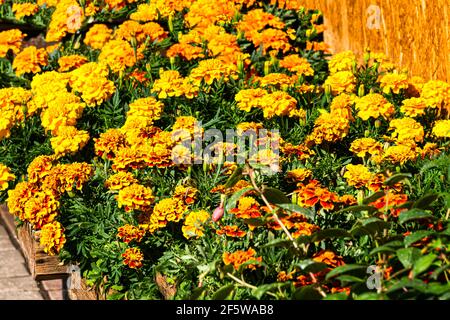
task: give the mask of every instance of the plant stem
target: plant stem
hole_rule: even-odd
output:
[[[241,279],[238,278],[231,274],[228,271],[226,275],[241,285],[248,288],[253,289],[257,289],[257,287],[250,284]],[[277,295],[269,291],[265,292],[269,295],[273,296],[273,297],[277,298]]]

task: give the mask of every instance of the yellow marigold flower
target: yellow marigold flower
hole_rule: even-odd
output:
[[[107,65],[111,68],[112,71],[117,73],[124,70],[128,67],[132,67],[137,62],[137,58],[133,49],[131,45],[127,41],[121,40],[111,40],[104,45],[98,58],[98,61]]]
[[[149,123],[159,119],[163,111],[164,105],[163,103],[157,100],[153,97],[149,97],[145,98],[141,98],[136,100],[129,104],[129,110],[127,113],[127,117],[131,118],[134,117],[143,117],[148,119]]]
[[[422,77],[418,76],[414,76],[409,79],[409,86],[407,90],[407,96],[412,97],[420,97],[422,90],[423,86],[425,83],[426,82]]]
[[[39,11],[39,7],[37,4],[31,3],[13,3],[12,6],[12,11],[14,14],[16,19],[20,20],[24,17],[33,15]]]
[[[124,207],[126,212],[129,212],[135,210],[146,212],[150,211],[150,206],[153,204],[154,200],[152,189],[136,183],[131,185],[120,190],[117,199],[118,204],[119,208]]]
[[[293,72],[298,76],[312,76],[314,75],[314,71],[311,66],[307,59],[300,56],[296,54],[291,54],[293,55],[288,55],[283,58],[280,62],[280,66],[287,69],[292,72]]]
[[[356,98],[356,96],[350,95],[343,93],[333,98],[333,99],[330,106],[330,112],[335,115],[340,117],[344,117],[350,121],[354,121],[354,119],[352,113],[352,106],[355,102]]]
[[[149,38],[152,42],[157,41],[161,41],[168,37],[168,32],[165,31],[158,23],[154,22],[150,22],[148,23],[147,23],[142,26],[144,35]]]
[[[85,104],[80,102],[80,98],[75,95],[75,94],[67,92],[60,92],[55,98],[49,101],[46,109],[41,113],[41,117],[42,125],[46,131],[51,131],[55,136],[61,126],[75,126],[78,120],[82,115],[85,105]]]
[[[183,85],[183,79],[177,70],[171,70],[163,71],[161,68],[160,73],[160,78],[154,81],[152,89],[152,93],[158,93],[158,99],[164,99],[168,97],[180,97],[183,93],[182,87]]]
[[[295,113],[297,104],[297,100],[285,92],[283,91],[276,91],[262,97],[259,102],[260,107],[263,111],[264,117],[269,119],[275,116],[290,116]]]
[[[192,27],[194,26],[199,29],[204,29],[211,25],[230,22],[233,18],[239,12],[239,8],[235,4],[233,1],[222,0],[218,0],[213,2],[206,0],[199,0],[192,3],[192,4],[189,8],[189,12],[183,17],[188,26]]]
[[[416,117],[425,114],[426,108],[427,110],[427,105],[426,101],[422,98],[409,98],[411,99],[406,99],[402,101],[402,106],[400,107],[400,111],[404,114],[409,117]]]
[[[118,172],[107,179],[105,183],[106,187],[111,190],[120,190],[131,185],[139,182],[133,175],[132,173],[128,172]]]
[[[7,205],[10,213],[18,217],[23,221],[25,220],[25,206],[28,200],[38,191],[36,186],[28,182],[19,182],[13,190],[9,190],[8,193]]]
[[[332,113],[325,112],[316,119],[315,124],[313,131],[307,140],[315,143],[316,144],[321,144],[323,141],[334,142],[341,140],[348,134],[350,127],[350,122],[346,118],[338,117]]]
[[[427,142],[422,149],[418,148],[420,150],[418,150],[422,158],[423,159],[428,156],[430,159],[440,154],[441,152],[441,150],[439,150],[438,145],[435,143],[433,143]],[[449,134],[450,132],[450,127],[449,129]]]
[[[142,253],[139,248],[127,248],[125,252],[125,253],[122,254],[123,259],[123,264],[133,269],[138,269],[142,267],[143,265],[142,261],[144,260],[144,257]]]
[[[355,107],[358,112],[358,116],[365,121],[372,117],[372,118],[376,119],[381,116],[385,119],[389,119],[395,112],[395,109],[393,105],[385,99],[381,94],[372,93],[358,99],[356,103]]]
[[[286,175],[286,179],[290,180],[294,182],[302,182],[312,177],[312,171],[308,169],[302,168],[297,168],[299,169],[294,169],[287,172]]]
[[[189,77],[192,81],[193,85],[198,86],[203,82],[208,85],[212,85],[215,79],[216,81],[223,79],[226,83],[230,78],[237,78],[237,69],[236,65],[232,64],[224,64],[221,60],[217,59],[209,59],[200,61],[198,66],[191,70]]]
[[[391,91],[396,94],[400,94],[400,90],[404,90],[408,88],[409,86],[408,78],[407,74],[390,73],[380,76],[379,80],[380,85],[383,90],[383,92],[387,94],[391,93]]]
[[[264,55],[270,48],[276,51],[280,51],[280,50],[284,53],[288,52],[292,47],[289,42],[289,38],[288,33],[284,32],[284,31],[272,28],[268,28],[260,32],[254,31],[250,33],[247,37],[248,40],[252,41],[256,48],[262,46]]]
[[[60,164],[53,167],[49,172],[41,181],[41,189],[45,191],[50,191],[54,193],[61,194],[65,192],[70,192],[74,190],[75,187],[78,190],[82,190],[83,185],[87,183],[93,174],[92,166],[86,163],[81,163],[76,162],[68,164]]]
[[[329,70],[331,74],[334,74],[338,72],[345,71],[352,71],[353,67],[353,66],[356,62],[356,58],[355,54],[351,51],[345,51],[337,54],[333,55],[328,64]]]
[[[411,148],[411,146],[400,144],[402,145],[397,145],[388,147],[385,151],[382,159],[385,161],[389,161],[393,163],[398,163],[402,165],[406,162],[410,160],[414,160],[418,157],[415,151],[415,148]]]
[[[237,25],[237,30],[244,33],[246,37],[250,36],[251,32],[261,30],[268,26],[278,29],[282,29],[285,27],[285,23],[278,17],[270,13],[266,12],[262,9],[254,9],[249,11],[244,15],[242,19]]]
[[[55,255],[59,253],[64,246],[66,239],[64,232],[65,230],[59,222],[53,220],[53,222],[45,224],[42,228],[40,232],[40,244],[44,249],[45,252],[50,255]]]
[[[432,108],[437,108],[440,112],[446,109],[447,115],[450,114],[450,84],[443,81],[437,80],[428,81],[423,87],[421,94],[421,98],[425,100],[427,105]]]
[[[352,72],[348,71],[342,71],[329,75],[324,84],[324,87],[331,86],[331,91],[333,95],[338,95],[342,93],[354,93],[356,86],[356,79]]]
[[[63,56],[59,58],[58,63],[60,67],[58,70],[60,72],[71,71],[69,70],[75,69],[88,62],[88,60],[86,57],[78,55],[70,55],[66,56]]]
[[[266,90],[258,88],[254,89],[245,89],[241,90],[236,94],[235,99],[236,102],[239,109],[248,112],[250,112],[253,107],[259,108],[261,105],[261,101],[262,97],[266,96],[268,93]]]
[[[8,183],[9,181],[13,181],[16,179],[15,175],[12,174],[9,168],[4,165],[0,163],[0,191],[2,191],[8,189]]]
[[[141,227],[137,227],[129,224],[126,224],[126,225],[119,227],[117,237],[119,237],[123,242],[128,243],[129,243],[134,240],[137,242],[141,242],[141,241],[144,236],[146,232],[146,230],[145,229]]]
[[[356,188],[360,188],[363,186],[372,179],[373,175],[369,170],[368,168],[363,165],[359,164],[360,165],[354,165],[350,164],[346,166],[346,171],[344,175],[344,177],[347,181],[348,185],[353,186]]]
[[[190,0],[154,0],[149,3],[139,4],[136,11],[130,15],[130,19],[143,22],[151,21],[159,19],[163,19],[167,18],[172,15],[188,7],[194,2]]]
[[[29,222],[33,225],[35,229],[41,229],[44,225],[53,221],[58,213],[57,211],[59,208],[60,204],[59,202],[52,193],[38,192],[25,203],[24,212],[24,219]]]
[[[26,34],[23,34],[20,30],[16,29],[13,29],[9,30],[0,32],[0,58],[4,58],[9,50],[10,50],[15,54],[19,53],[21,48],[23,39],[25,38]]]
[[[95,151],[96,155],[109,159],[113,158],[117,151],[126,146],[126,140],[124,135],[121,130],[112,128],[114,129],[109,129],[105,132],[100,134],[100,138],[94,138],[95,144],[94,143]]]
[[[43,178],[49,174],[53,166],[53,162],[55,161],[55,157],[53,156],[47,156],[43,155],[35,158],[29,165],[27,169],[28,179],[29,183],[36,183],[40,182]]]
[[[363,158],[368,154],[372,156],[377,155],[381,155],[383,151],[383,145],[379,142],[372,138],[360,138],[358,139],[357,139],[352,142],[349,150],[355,154],[359,157]]]
[[[0,109],[2,113],[2,117],[8,124],[8,121],[13,122],[17,122],[25,120],[24,107],[28,103],[32,96],[31,91],[25,89],[20,87],[10,87],[6,88],[0,89]]]
[[[262,257],[256,257],[256,251],[251,248],[246,251],[238,251],[231,253],[225,252],[223,255],[223,262],[227,265],[233,265],[234,269],[238,270],[241,265],[250,261],[261,262],[262,262]],[[256,268],[256,265],[251,263],[246,265],[246,268],[253,270],[257,269]]]
[[[391,120],[389,129],[395,129],[391,136],[394,139],[401,145],[402,141],[412,140],[416,142],[422,142],[424,137],[424,130],[421,124],[411,118],[403,118],[399,119],[395,119]]]
[[[113,158],[113,162],[112,169],[115,171],[125,171],[129,169],[129,168],[136,169],[143,165],[143,155],[141,151],[135,148],[126,147],[120,149],[115,153],[115,157]]]
[[[187,138],[189,139],[193,135],[202,135],[204,130],[204,129],[200,127],[197,118],[190,116],[178,116],[176,120],[172,127],[172,132],[171,137],[174,141],[179,140],[183,140]]]
[[[15,112],[12,110],[2,110],[2,115],[0,119],[0,141],[4,138],[8,138],[11,134],[10,130],[15,124],[16,119]]]
[[[190,186],[177,185],[179,186],[176,186],[174,191],[173,194],[173,198],[182,200],[186,205],[190,205],[194,203],[197,199],[198,194],[199,192],[200,191],[195,188]]]
[[[153,136],[148,143],[141,148],[143,160],[147,166],[152,167],[156,167],[161,168],[170,166],[174,165],[172,159],[172,148],[174,144],[174,140],[172,138],[172,132],[161,131]]]
[[[183,215],[187,208],[181,200],[172,198],[167,198],[160,201],[156,204],[150,217],[149,226],[150,224],[150,231],[152,232],[157,229],[163,228],[170,222],[176,222],[180,221]]]
[[[242,135],[245,132],[249,130],[254,132],[258,134],[259,130],[264,128],[263,124],[262,123],[250,122],[241,122],[236,126],[236,130],[238,135]]]
[[[101,24],[95,24],[90,28],[86,34],[84,39],[84,43],[94,49],[101,49],[111,38],[112,32],[113,31],[106,26],[107,25]]]
[[[198,238],[204,236],[204,227],[205,223],[210,219],[210,215],[207,211],[203,210],[196,211],[191,211],[186,217],[182,227],[183,236],[187,239],[189,239],[193,237]]]
[[[283,89],[287,89],[289,87],[293,86],[297,80],[297,76],[292,76],[292,77],[282,73],[271,73],[263,77],[255,79],[255,80],[259,82],[261,87],[275,86]]]
[[[76,0],[62,0],[57,3],[56,8],[52,15],[50,23],[48,26],[48,30],[45,38],[46,42],[57,42],[61,40],[67,33],[75,33],[81,26],[84,19],[83,9],[81,8]]]
[[[79,130],[72,126],[60,126],[56,136],[50,139],[50,142],[56,156],[60,157],[69,154],[74,154],[85,146],[89,140],[89,133],[83,130]]]
[[[47,59],[48,55],[45,49],[42,48],[38,49],[34,46],[29,46],[19,53],[15,58],[13,62],[13,68],[16,74],[20,76],[26,73],[37,73],[41,71],[41,66],[46,66],[48,63]]]
[[[436,121],[433,127],[432,132],[436,137],[441,138],[450,138],[450,120],[440,120]]]

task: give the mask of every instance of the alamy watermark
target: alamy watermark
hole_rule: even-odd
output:
[[[372,265],[367,268],[366,273],[370,274],[366,282],[367,288],[370,290],[375,290],[380,291],[381,289],[382,272],[380,267],[375,265]]]

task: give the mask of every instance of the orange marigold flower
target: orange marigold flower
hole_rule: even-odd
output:
[[[113,129],[109,129],[105,132],[100,134],[100,138],[94,138],[95,143],[94,148],[95,146],[95,152],[98,156],[110,159],[113,158],[118,151],[123,148],[126,147],[126,143],[125,136],[119,129]]]
[[[314,206],[318,203],[326,210],[331,210],[334,208],[334,204],[338,202],[339,198],[337,194],[326,189],[321,187],[319,182],[316,180],[312,180],[306,185],[300,185],[300,188],[295,191],[298,195],[298,204],[304,207],[310,207]]]
[[[259,106],[263,111],[263,117],[269,119],[275,116],[299,116],[303,119],[306,115],[306,113],[300,109],[300,110],[296,109],[297,104],[297,100],[285,92],[283,91],[276,91],[262,97],[259,102]]]
[[[286,175],[286,179],[295,182],[302,182],[312,177],[312,171],[308,169],[302,168],[298,168],[300,169],[296,169],[288,171]]]
[[[251,186],[251,183],[247,181],[243,180],[239,180],[233,187],[225,189],[225,186],[223,185],[217,185],[219,186],[213,188],[210,192],[213,193],[220,193],[224,194],[229,195],[236,193],[238,191]],[[245,193],[244,196],[248,194],[246,193]],[[250,190],[249,193],[251,192]]]
[[[292,233],[293,238],[297,238],[301,236],[309,236],[320,229],[318,226],[307,222],[300,222],[294,224],[295,231],[293,232]]]
[[[225,235],[231,237],[244,237],[247,233],[244,231],[239,229],[239,227],[235,225],[231,226],[224,226],[220,229],[216,230],[216,234],[221,235]]]
[[[66,238],[64,234],[65,230],[59,222],[53,220],[53,222],[45,224],[42,228],[40,232],[40,244],[44,249],[45,252],[50,255],[55,255],[59,253],[63,247],[66,241]]]
[[[172,58],[178,56],[180,56],[188,61],[200,58],[204,58],[203,50],[201,47],[190,45],[192,44],[184,43],[177,43],[173,45],[167,50],[167,57]]]
[[[293,155],[294,155],[300,160],[304,160],[308,159],[313,155],[316,153],[305,145],[299,145],[295,146],[290,143],[283,143],[281,146],[281,150],[285,157],[289,157]]]
[[[48,65],[48,55],[45,49],[42,48],[38,49],[34,46],[29,46],[19,53],[15,58],[12,65],[15,72],[18,76],[22,75],[26,73],[37,73],[41,71],[41,67]]]
[[[58,63],[60,67],[58,70],[60,72],[69,71],[73,69],[75,69],[89,61],[86,57],[78,55],[70,55],[68,56],[63,56],[58,59]]]
[[[406,209],[397,208],[408,201],[408,196],[405,194],[396,194],[389,190],[385,196],[378,199],[376,201],[369,204],[374,207],[385,213],[390,213],[391,216],[396,217],[401,213],[399,212],[406,210]]]
[[[346,166],[346,171],[344,175],[344,177],[347,181],[348,185],[353,186],[356,188],[360,188],[363,186],[372,179],[373,175],[366,166],[360,164],[358,165],[354,165],[350,164]]]
[[[12,11],[14,14],[16,19],[20,20],[24,17],[31,16],[38,12],[40,7],[36,4],[32,3],[13,3],[12,6]]]
[[[277,277],[277,281],[280,282],[284,282],[289,281],[293,279],[293,275],[295,274],[295,271],[293,271],[289,273],[285,272],[286,271],[282,271],[278,273]]]
[[[112,169],[115,171],[125,171],[129,169],[136,169],[142,166],[144,162],[142,151],[135,148],[126,147],[121,149],[117,150],[113,159]]]
[[[143,228],[134,226],[129,224],[124,225],[118,228],[117,238],[118,236],[123,242],[128,243],[134,240],[137,242],[141,242],[141,241],[144,236],[146,232]]]
[[[383,155],[383,160],[385,161],[389,161],[393,163],[398,163],[402,165],[406,162],[408,161],[412,161],[416,160],[417,156],[417,155],[415,151],[415,146],[413,149],[411,146],[407,145],[400,144],[400,145],[391,146],[386,149]]]
[[[356,98],[356,96],[350,95],[343,93],[333,98],[333,99],[330,106],[330,113],[339,117],[342,117],[349,120],[350,121],[354,121],[354,119],[352,113],[352,106],[355,102]]]
[[[352,195],[344,195],[339,198],[339,202],[347,206],[352,206],[357,204],[357,199]]]
[[[218,59],[207,59],[199,62],[198,66],[192,69],[189,78],[195,86],[200,86],[202,82],[208,85],[212,85],[215,79],[218,81],[222,79],[226,82],[231,78],[237,78],[237,69],[236,65],[232,64],[227,64]]]
[[[258,88],[255,89],[247,89],[241,90],[236,94],[235,99],[236,102],[239,109],[248,112],[250,112],[253,107],[258,108],[261,106],[261,98],[268,94],[266,90]]]
[[[203,210],[196,211],[191,211],[186,217],[182,227],[183,236],[187,239],[189,239],[193,237],[198,238],[204,236],[204,226],[206,222],[210,219],[210,215],[207,211]]]
[[[394,114],[395,110],[394,106],[389,102],[381,95],[376,93],[372,93],[358,99],[355,106],[358,113],[358,117],[366,121],[371,117],[375,119],[379,118],[381,115],[384,119],[388,119]]]
[[[176,186],[174,191],[173,194],[173,198],[182,200],[186,205],[190,205],[194,203],[197,199],[198,194],[199,190],[193,187],[189,186],[177,185],[179,186]]]
[[[366,184],[366,186],[370,191],[377,192],[382,189],[384,181],[386,180],[385,176],[382,174],[375,174]]]
[[[124,207],[126,212],[129,212],[135,210],[146,212],[150,211],[150,207],[154,201],[153,193],[151,188],[146,187],[139,184],[135,183],[120,190],[118,195],[116,198],[119,208]]]
[[[138,183],[138,180],[134,177],[132,173],[128,172],[118,172],[107,179],[105,183],[106,187],[111,190],[120,190],[133,184]]]
[[[103,46],[100,54],[98,58],[98,61],[105,64],[109,66],[113,72],[117,73],[123,71],[128,67],[133,67],[137,60],[137,58],[134,51],[131,45],[127,41],[121,40],[111,40]]]
[[[53,194],[41,192],[38,192],[26,202],[24,209],[24,220],[29,221],[33,225],[35,229],[41,229],[45,224],[50,223],[54,220],[58,213],[57,210],[59,209],[60,203]]]
[[[168,198],[161,200],[156,204],[150,217],[149,226],[150,224],[150,233],[159,228],[163,228],[170,222],[179,222],[187,209],[186,205],[182,201],[178,199],[172,198]]]
[[[130,268],[134,269],[138,269],[142,267],[143,265],[142,261],[144,260],[144,256],[139,248],[127,248],[125,252],[125,253],[122,254],[123,260],[123,264],[128,266]]]
[[[106,26],[107,25],[101,24],[95,24],[90,28],[86,34],[84,39],[84,43],[94,49],[101,49],[111,38],[112,32],[113,31]]]
[[[18,29],[13,29],[9,30],[0,32],[0,58],[4,58],[9,50],[10,50],[15,54],[19,53],[21,48],[23,39],[25,38],[26,34],[24,34]]]
[[[330,86],[332,94],[335,96],[344,93],[354,93],[356,86],[356,79],[352,72],[348,71],[341,71],[334,74],[330,74],[326,80],[324,84],[325,87]]]
[[[288,55],[283,58],[280,62],[280,66],[287,69],[292,72],[293,72],[298,76],[312,76],[314,75],[314,71],[311,66],[307,59],[300,56],[296,54],[291,54],[293,55]]]
[[[28,179],[29,183],[35,183],[40,182],[43,178],[49,174],[53,166],[53,162],[55,161],[55,156],[47,156],[43,155],[35,158],[29,165],[27,169]]]
[[[23,221],[25,220],[25,206],[29,199],[31,199],[38,191],[37,186],[31,183],[27,182],[19,182],[13,190],[9,190],[8,193],[7,205],[10,213],[18,217]]]
[[[314,128],[312,133],[307,137],[306,142],[307,144],[311,143],[319,145],[324,142],[322,141],[335,142],[341,140],[346,137],[349,131],[350,127],[350,123],[348,119],[341,117],[336,116],[332,113],[324,112],[316,119]]]
[[[140,98],[135,100],[129,104],[129,110],[127,113],[127,118],[138,117],[143,117],[147,119],[149,124],[158,119],[159,119],[163,111],[164,105],[163,103],[157,100],[153,97],[149,97],[145,98]]]
[[[254,249],[250,248],[246,251],[241,250],[231,253],[225,252],[223,255],[223,262],[227,265],[233,265],[234,269],[238,270],[241,265],[248,262],[253,261],[258,262],[262,262],[262,257],[256,257],[256,252]],[[246,265],[246,268],[253,270],[257,269],[256,268],[256,264],[255,264],[250,263]]]
[[[313,256],[313,260],[317,262],[321,262],[324,263],[333,268],[340,266],[345,264],[345,263],[342,257],[337,255],[333,252],[329,250],[321,250],[321,251],[317,253]]]
[[[380,76],[379,80],[381,88],[382,88],[384,93],[388,94],[392,92],[396,94],[400,94],[400,90],[404,90],[408,88],[409,86],[408,78],[407,74],[389,73],[382,76]]]
[[[261,217],[260,205],[256,200],[256,199],[252,197],[244,196],[239,199],[237,208],[231,209],[230,212],[236,215],[237,218],[244,219],[256,218]]]
[[[372,156],[376,155],[380,155],[383,151],[383,145],[379,142],[372,138],[359,138],[361,139],[357,139],[352,142],[349,150],[355,154],[359,157],[363,158],[368,154]]]
[[[291,76],[281,73],[269,73],[263,77],[259,77],[254,79],[255,82],[259,82],[260,86],[263,87],[273,87],[280,88],[284,90],[294,85],[297,80],[297,76]]]

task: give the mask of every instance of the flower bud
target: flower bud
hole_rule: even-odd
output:
[[[264,74],[267,75],[270,73],[270,61],[266,61],[264,64]]]
[[[367,138],[370,136],[370,130],[365,130],[364,133],[364,137]]]
[[[168,20],[168,24],[169,30],[172,34],[174,30],[173,21],[173,16],[174,15],[170,14]]]
[[[381,122],[378,118],[375,122],[375,128],[380,128],[381,126]]]
[[[212,221],[215,222],[219,221],[223,216],[224,214],[224,209],[222,205],[222,204],[214,210],[212,217]]]
[[[364,59],[364,63],[367,65],[370,59],[370,51],[366,51],[364,54],[363,59]]]
[[[400,173],[401,172],[401,168],[399,166],[395,166],[397,167],[395,168],[397,173]]]
[[[332,89],[331,85],[327,84],[326,83],[324,90],[325,88],[325,94],[327,98],[327,100],[330,100],[331,98],[332,93]]]
[[[364,84],[363,85],[362,83],[358,89],[358,95],[359,97],[363,97],[365,94],[365,89]]]

